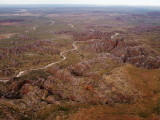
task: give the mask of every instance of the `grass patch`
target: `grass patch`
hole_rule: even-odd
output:
[[[30,71],[24,75],[20,77],[16,78],[13,79],[18,80],[37,80],[38,78],[42,78],[47,79],[47,78],[50,74],[46,72],[43,70],[33,70],[31,71]]]

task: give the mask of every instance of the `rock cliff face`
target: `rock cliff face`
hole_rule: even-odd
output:
[[[104,40],[99,42],[95,41],[95,42],[92,46],[92,50],[95,50],[97,52],[108,52],[113,55],[120,58],[124,63],[129,63],[134,65],[138,67],[146,68],[151,69],[156,69],[160,68],[160,56],[156,53],[153,51],[142,46],[131,43],[127,43],[122,39],[116,39],[114,40]]]

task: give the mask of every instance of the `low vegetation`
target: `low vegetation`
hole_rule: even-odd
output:
[[[127,7],[121,8],[117,7],[95,8],[82,8],[48,7],[26,8],[23,10],[14,7],[7,10],[0,8],[0,97],[0,119],[5,120],[83,120],[158,120],[160,112],[160,55],[159,40],[160,24],[159,13],[151,11],[146,8],[137,8]],[[44,68],[44,67],[51,63],[55,65]],[[26,71],[19,76],[17,76],[21,71]],[[72,44],[77,41],[82,41],[75,44]],[[76,44],[77,49],[74,48]],[[3,81],[8,80],[8,82]]]

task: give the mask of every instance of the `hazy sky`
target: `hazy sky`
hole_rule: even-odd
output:
[[[147,5],[156,6],[160,6],[160,0],[0,0],[0,4],[91,4],[106,5]]]

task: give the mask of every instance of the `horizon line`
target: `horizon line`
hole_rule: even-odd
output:
[[[130,6],[137,7],[135,6],[140,7],[160,7],[160,5],[137,5],[123,4],[116,4],[118,5],[114,4],[115,5],[111,4],[56,4],[52,3],[54,4],[44,3],[45,4],[41,3],[37,4],[39,3],[32,3],[34,4],[30,3],[24,4],[26,3],[22,4],[17,3],[15,4],[10,3],[6,3],[4,4],[0,4],[1,5],[74,5],[72,6],[76,5],[74,6],[79,5],[84,6],[82,5],[87,6],[85,5],[90,6]]]

